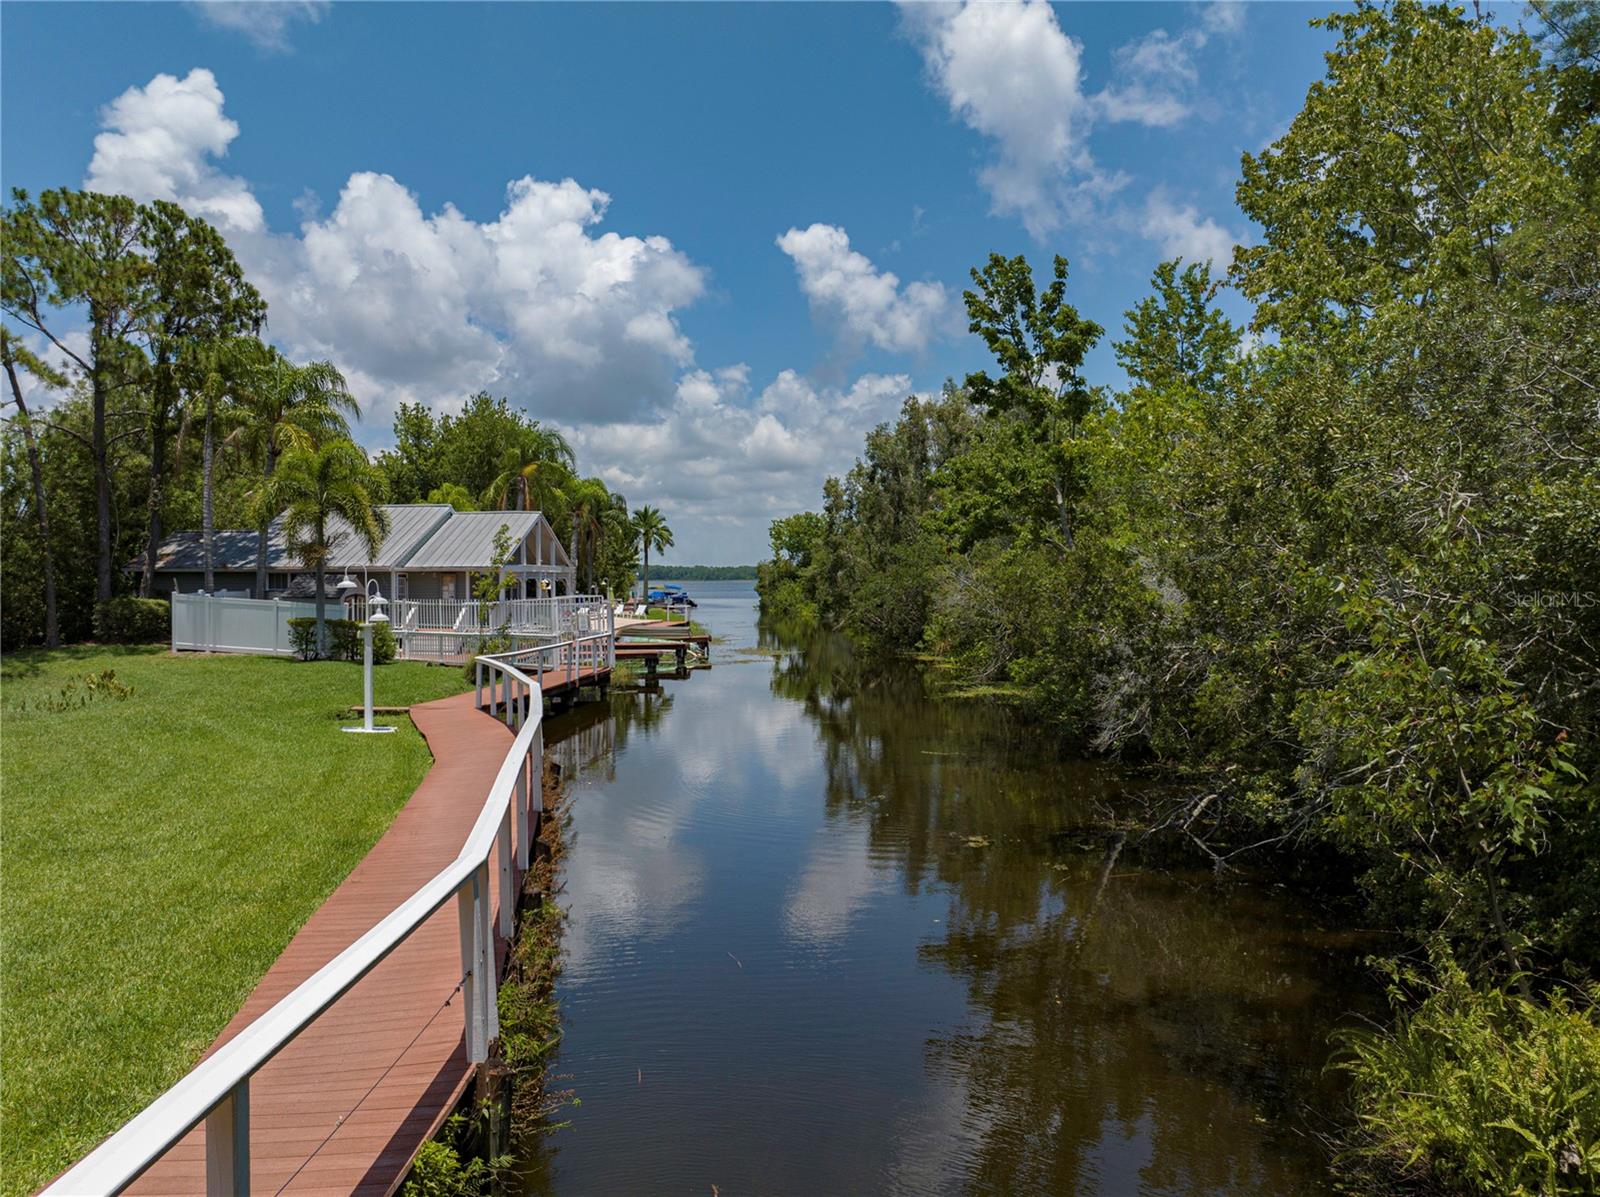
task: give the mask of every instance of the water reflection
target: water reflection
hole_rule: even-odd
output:
[[[1087,833],[1098,805],[1114,806],[1129,783],[1113,769],[1071,760],[992,707],[931,701],[914,670],[857,660],[839,640],[797,641],[752,625],[749,590],[696,585],[704,619],[736,642],[718,649],[719,665],[655,696],[617,695],[611,720],[585,715],[551,725],[552,742],[571,729],[579,781],[567,878],[568,962],[561,988],[568,1033],[560,1062],[584,1102],[530,1168],[530,1192],[866,1193],[1295,1194],[1323,1192],[1323,1157],[1302,1128],[1315,1105],[1328,1030],[1359,997],[1348,944],[1322,931],[1280,891],[1143,867],[1114,841]]]

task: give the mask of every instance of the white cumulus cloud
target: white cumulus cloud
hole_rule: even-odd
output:
[[[967,3],[955,6],[903,5],[907,30],[921,50],[930,80],[956,117],[994,143],[995,157],[979,174],[998,214],[1018,216],[1033,236],[1041,238],[1059,226],[1069,210],[1084,197],[1114,189],[1119,180],[1096,169],[1085,143],[1095,112],[1083,89],[1082,45],[1061,30],[1052,6],[1044,0],[1005,4]]]
[[[1231,261],[1232,251],[1239,240],[1211,218],[1202,216],[1195,206],[1174,201],[1164,189],[1158,188],[1149,195],[1138,223],[1139,231],[1160,246],[1163,258],[1181,257],[1191,262],[1211,261],[1215,271],[1225,270]]]
[[[189,7],[203,23],[212,27],[242,34],[264,51],[285,52],[290,49],[289,30],[297,22],[317,23],[329,8],[327,0],[194,0]]]
[[[695,369],[683,374],[673,398],[646,418],[574,428],[568,432],[581,461],[627,497],[669,507],[678,544],[716,544],[725,560],[755,560],[764,553],[768,524],[774,518],[817,505],[821,477],[846,470],[860,450],[864,431],[893,416],[911,392],[910,378],[903,374],[865,374],[846,387],[822,386],[794,370],[782,370],[757,394],[752,395],[749,368],[739,365],[715,371]]]
[[[297,234],[271,234],[249,185],[216,165],[240,130],[224,113],[224,96],[211,72],[198,68],[181,80],[167,74],[130,89],[106,108],[85,186],[144,199],[169,199],[212,221],[227,235],[247,273],[268,298],[270,334],[296,356],[328,358],[348,374],[380,429],[398,400],[448,401],[486,386],[505,392],[538,416],[570,422],[618,418],[670,395],[676,376],[693,361],[692,346],[677,324],[677,314],[704,293],[705,273],[662,236],[630,236],[599,230],[611,197],[570,179],[547,181],[528,176],[508,183],[503,209],[492,220],[476,221],[450,204],[426,213],[408,188],[388,174],[366,171],[351,174],[330,214],[305,216]]]
[[[141,200],[173,200],[227,232],[257,233],[265,227],[261,207],[243,180],[223,173],[210,160],[224,156],[239,132],[238,124],[223,114],[223,96],[212,71],[196,67],[182,79],[159,73],[144,87],[131,87],[101,111],[103,132],[96,136],[85,187],[95,191],[126,194]]]
[[[1157,128],[1173,127],[1192,114],[1203,77],[1195,56],[1215,36],[1239,29],[1243,11],[1233,5],[1213,4],[1198,8],[1196,24],[1175,35],[1158,28],[1114,51],[1111,81],[1099,91],[1088,90],[1081,43],[1062,29],[1053,6],[1044,0],[995,3],[970,0],[952,5],[902,3],[903,26],[922,54],[930,83],[956,117],[991,142],[995,154],[979,174],[996,214],[1015,216],[1040,241],[1066,223],[1106,214],[1107,200],[1128,183],[1127,175],[1097,165],[1089,141],[1096,122],[1133,122]]]
[[[853,249],[844,228],[815,222],[806,229],[792,228],[777,238],[777,246],[793,259],[801,287],[815,312],[837,323],[849,337],[891,351],[922,351],[935,336],[949,330],[953,312],[950,298],[941,282],[916,282],[901,287],[899,278],[892,272],[878,270],[866,256]]]

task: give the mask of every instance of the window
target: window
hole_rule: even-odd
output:
[[[395,575],[395,591],[394,598],[398,601],[408,601],[408,579],[406,573],[399,573]]]

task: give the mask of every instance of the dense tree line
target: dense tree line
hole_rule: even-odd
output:
[[[4,212],[0,342],[6,418],[0,438],[0,642],[5,648],[86,640],[123,624],[112,605],[151,595],[153,552],[172,529],[200,529],[209,587],[216,528],[258,529],[257,586],[266,589],[266,524],[286,509],[294,512],[292,546],[307,570],[319,569],[330,515],[346,519],[370,538],[382,538],[381,503],[443,501],[462,509],[539,509],[549,517],[576,564],[580,587],[626,593],[632,586],[640,535],[623,496],[577,472],[571,449],[559,434],[486,393],[468,399],[459,415],[436,416],[423,405],[402,404],[394,421],[395,446],[371,459],[349,438],[361,408],[331,362],[294,363],[261,340],[268,309],[217,231],[171,203],[140,204],[123,197],[57,189],[34,197],[19,191]]]
[[[755,565],[690,565],[668,564],[657,562],[652,569],[659,578],[686,581],[727,581],[732,580],[753,581],[757,576]]]
[[[1345,1163],[1382,1179],[1485,1192],[1590,1192],[1600,1180],[1600,989],[1600,468],[1600,36],[1591,5],[1549,5],[1540,40],[1445,7],[1404,2],[1327,17],[1336,45],[1291,129],[1263,153],[1245,155],[1236,199],[1262,232],[1218,279],[1204,265],[1162,264],[1113,346],[1130,383],[1116,394],[1084,383],[1080,364],[1104,331],[1067,302],[1064,258],[1040,288],[1026,259],[995,256],[974,273],[966,311],[995,364],[872,432],[854,469],[825,485],[821,510],[776,521],[759,585],[768,614],[841,628],[879,649],[929,651],[956,686],[1006,697],[1085,747],[1172,764],[1196,780],[1180,807],[1153,816],[1225,869],[1265,846],[1345,861],[1377,914],[1416,945],[1392,964],[1400,999],[1394,1033],[1356,1042],[1349,1057],[1359,1118]],[[1224,284],[1253,302],[1249,328],[1235,327],[1213,303]]]

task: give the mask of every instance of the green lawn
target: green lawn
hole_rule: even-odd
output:
[[[378,838],[429,767],[428,749],[407,718],[387,719],[401,730],[384,738],[345,735],[339,730],[361,693],[360,665],[244,657],[171,656],[163,649],[83,648],[8,654],[0,668],[0,896],[0,1190],[7,1196],[30,1192],[78,1157],[182,1075],[221,1029],[294,933]],[[398,661],[375,671],[376,702],[398,706],[458,692],[464,687],[461,670]],[[87,707],[57,713],[34,708],[70,680],[109,668],[135,691],[124,700],[96,697]]]

